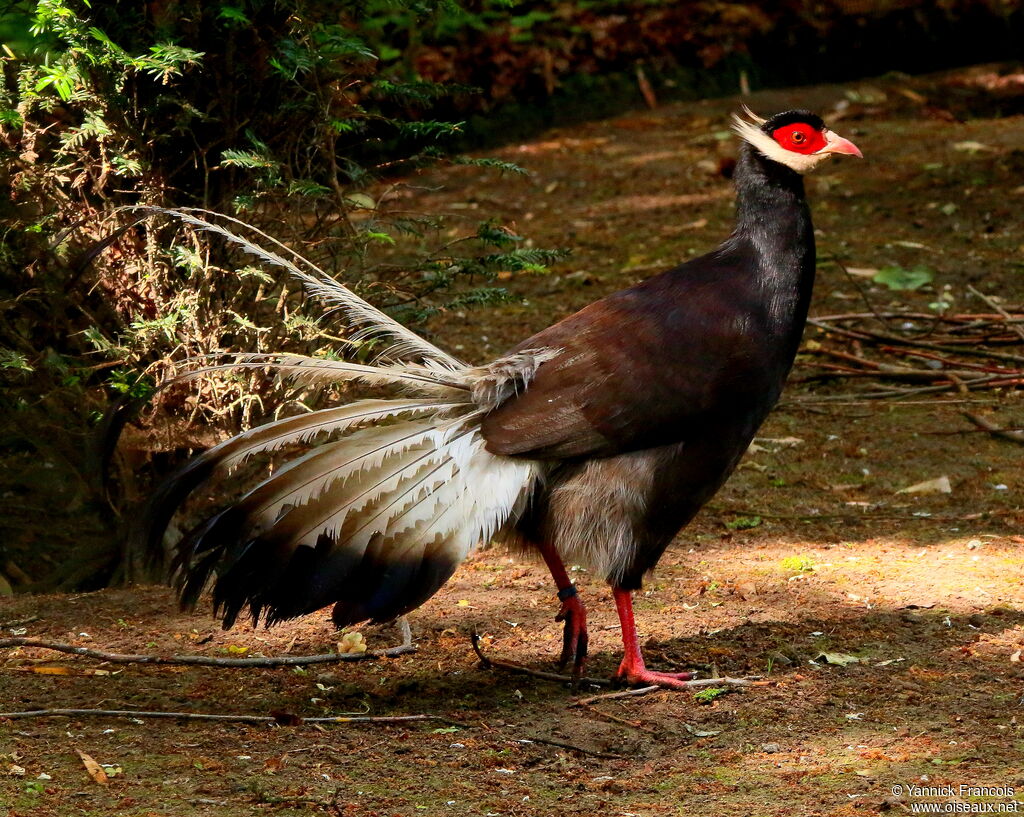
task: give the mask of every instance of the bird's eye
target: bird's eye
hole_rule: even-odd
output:
[[[778,129],[771,134],[779,145],[788,150],[803,154],[812,154],[825,146],[826,140],[822,131],[807,123],[798,122]]]

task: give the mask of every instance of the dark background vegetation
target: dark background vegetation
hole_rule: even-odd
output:
[[[485,217],[475,227],[451,226],[439,213],[403,211],[399,180],[424,164],[472,163],[518,173],[509,162],[465,158],[459,151],[535,132],[542,127],[675,98],[693,98],[773,85],[846,79],[891,71],[915,72],[1022,55],[1024,8],[1016,0],[712,2],[578,0],[560,3],[454,2],[309,2],[161,0],[145,3],[46,0],[1,4],[0,195],[0,591],[87,588],[147,574],[139,559],[127,559],[123,525],[148,481],[219,435],[316,399],[255,375],[227,378],[202,387],[155,392],[155,387],[184,360],[226,349],[254,351],[288,348],[323,354],[338,344],[303,306],[300,292],[209,237],[152,221],[134,226],[133,204],[198,207],[231,214],[270,232],[404,320],[418,323],[438,311],[502,301],[501,272],[544,269],[562,256],[562,248],[537,249],[513,229]],[[106,413],[116,400],[140,408],[116,457],[103,448]],[[1024,111],[1020,98],[1006,98],[1004,114]]]

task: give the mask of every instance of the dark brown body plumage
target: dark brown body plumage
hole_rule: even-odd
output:
[[[598,301],[521,343],[516,349],[558,349],[558,355],[541,366],[526,392],[494,409],[483,421],[482,432],[492,453],[553,461],[551,471],[517,528],[527,541],[550,544],[565,558],[588,564],[618,586],[634,590],[674,536],[727,479],[780,394],[804,325],[814,274],[814,241],[800,176],[745,147],[736,171],[739,219],[733,236],[716,251]]]

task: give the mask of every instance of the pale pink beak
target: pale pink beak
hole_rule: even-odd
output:
[[[827,143],[825,147],[818,151],[818,153],[827,154],[843,154],[855,156],[859,158],[863,158],[861,151],[850,141],[829,130],[825,129],[824,133]]]

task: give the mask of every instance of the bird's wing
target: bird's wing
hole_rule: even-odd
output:
[[[716,427],[737,404],[747,405],[765,385],[765,362],[758,351],[760,333],[746,305],[745,293],[688,280],[680,293],[678,276],[651,280],[598,302],[529,339],[521,347],[557,349],[556,354],[540,365],[525,391],[501,404],[484,418],[482,430],[491,453],[542,459],[605,456],[682,441]]]

